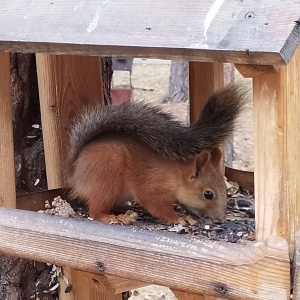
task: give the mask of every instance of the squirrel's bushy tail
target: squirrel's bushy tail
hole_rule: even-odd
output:
[[[73,162],[83,147],[98,138],[107,134],[119,132],[132,135],[163,155],[174,159],[183,160],[195,155],[205,149],[212,149],[217,147],[224,142],[226,138],[230,135],[234,128],[235,121],[241,110],[245,99],[246,92],[242,85],[235,84],[231,84],[226,87],[212,96],[206,104],[198,121],[190,127],[186,127],[169,115],[161,111],[159,108],[150,106],[144,103],[128,102],[122,104],[118,106],[102,106],[98,108],[87,109],[85,113],[75,121],[70,133],[69,163]]]

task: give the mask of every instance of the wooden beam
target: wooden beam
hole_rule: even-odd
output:
[[[91,288],[103,293],[103,292],[113,294],[117,294],[142,287],[149,285],[144,282],[136,280],[114,276],[105,275],[93,273],[86,272],[78,270],[74,270],[73,273],[78,277],[84,280],[84,284],[86,284]]]
[[[299,44],[299,32],[295,21],[299,19],[299,2],[291,0],[240,1],[218,1],[204,0],[200,1],[178,0],[161,1],[119,0],[101,1],[93,0],[81,2],[74,0],[49,2],[45,1],[30,2],[26,0],[2,0],[0,10],[0,51],[63,54],[82,54],[108,56],[145,57],[205,61],[213,61],[270,65],[288,63]]]
[[[251,192],[254,192],[254,172],[245,171],[234,169],[227,167],[225,169],[225,176],[226,176],[228,180],[236,182],[242,187],[247,189]]]
[[[235,64],[236,69],[238,70],[241,75],[245,78],[253,78],[253,77],[265,75],[267,73],[274,73],[278,72],[279,68],[279,66],[269,65],[259,65],[247,64]]]
[[[189,84],[190,106],[190,122],[191,124],[197,121],[201,113],[209,98],[212,94],[220,89],[224,86],[224,67],[222,63],[210,62],[189,62]],[[220,167],[224,170],[224,164],[222,163]]]
[[[290,245],[291,255],[293,252],[293,246],[295,239],[295,232],[300,229],[300,218],[299,214],[300,210],[300,157],[299,153],[300,137],[299,133],[300,123],[300,88],[300,47],[288,66],[281,67],[278,73],[268,74],[253,79],[254,97],[254,134],[255,198],[259,205],[256,205],[256,233],[258,241],[263,241],[268,237],[272,235],[281,237],[287,240]]]
[[[41,54],[36,55],[41,110],[45,153],[48,188],[53,189],[63,187],[65,180],[64,168],[66,157],[65,157],[68,138],[68,128],[72,119],[82,110],[85,105],[95,105],[103,102],[103,92],[100,57],[67,56],[60,56]]]
[[[103,104],[103,92],[101,68],[101,62],[99,57],[65,56],[58,56],[42,54],[37,54],[36,56],[42,124],[48,188],[55,189],[65,186],[66,154],[68,143],[68,131],[71,121],[83,108],[87,104],[92,105]],[[86,289],[83,285],[83,290],[78,289],[67,294],[60,290],[60,300],[87,299],[87,300],[110,299],[117,299],[116,297],[110,298],[110,295],[102,295],[90,289]],[[64,272],[69,273],[71,278],[79,282],[83,282],[78,276],[72,275],[72,271],[64,268]],[[62,262],[63,267],[65,262]],[[85,296],[90,295],[90,297]]]
[[[35,192],[17,195],[17,199],[16,208],[24,210],[35,211],[41,210],[45,209],[45,201],[47,200],[51,202],[54,198],[60,196],[65,200],[67,200],[68,194],[68,192],[64,189],[54,189],[50,190],[40,191]],[[75,203],[78,204],[80,203]]]
[[[0,208],[0,251],[11,255],[63,265],[89,272],[115,276],[136,280],[142,279],[146,282],[167,286],[174,289],[229,299],[237,299],[286,300],[290,292],[290,267],[287,243],[278,237],[271,237],[264,243],[256,243],[236,244],[206,240],[171,233],[147,231],[131,227],[124,227],[117,225],[110,225],[92,221],[66,218],[25,211]]]
[[[14,155],[13,130],[13,117],[12,112],[11,89],[10,66],[10,59],[9,54],[0,52],[0,129],[1,127],[0,134],[0,206],[12,208],[16,208],[16,195],[15,178]]]
[[[189,62],[189,73],[190,113],[190,119],[191,123],[196,122],[209,98],[212,94],[222,88],[224,84],[224,78],[223,65],[222,63],[204,62]]]

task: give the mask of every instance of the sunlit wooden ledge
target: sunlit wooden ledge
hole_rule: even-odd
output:
[[[8,254],[30,259],[66,266],[85,271],[123,277],[171,287],[177,290],[184,290],[205,295],[223,296],[229,299],[286,299],[290,290],[290,273],[288,251],[287,245],[283,239],[270,237],[266,243],[248,243],[244,245],[213,241],[208,240],[204,241],[193,237],[177,235],[173,233],[153,232],[123,226],[102,224],[94,221],[73,219],[47,215],[35,212],[0,208],[0,251]]]

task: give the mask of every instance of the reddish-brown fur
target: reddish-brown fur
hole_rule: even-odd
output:
[[[224,219],[226,212],[227,203],[226,194],[226,188],[220,166],[222,155],[219,149],[203,151],[198,155],[186,161],[178,161],[174,159],[164,157],[150,148],[142,142],[128,135],[115,133],[107,135],[96,140],[84,147],[69,169],[69,185],[72,189],[73,196],[83,198],[88,204],[91,217],[98,221],[109,222],[114,218],[110,213],[115,204],[119,202],[134,199],[154,216],[167,223],[177,223],[181,220],[173,208],[173,203],[178,203],[194,213],[207,215],[212,218]],[[206,199],[203,192],[208,190],[212,192],[215,197],[211,200]]]

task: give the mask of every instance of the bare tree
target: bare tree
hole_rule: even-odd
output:
[[[166,99],[167,101],[176,102],[184,101],[188,101],[189,97],[189,63],[185,61],[172,61],[171,64],[170,74],[169,85],[169,89],[168,96]]]

